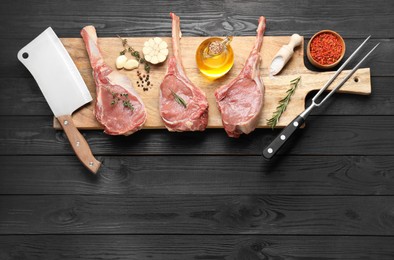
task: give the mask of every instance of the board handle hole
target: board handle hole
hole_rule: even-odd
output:
[[[354,77],[354,82],[357,82],[355,83],[359,82],[359,78],[358,77]]]
[[[26,52],[25,51],[22,55],[22,58],[27,59],[29,56],[30,55]]]

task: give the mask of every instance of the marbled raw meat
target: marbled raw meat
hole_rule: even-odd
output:
[[[262,15],[259,19],[259,24],[257,30],[257,37],[253,48],[248,58],[245,63],[244,67],[237,77],[229,83],[219,88],[215,92],[215,96],[219,111],[220,111],[224,128],[228,135],[228,136],[237,138],[243,133],[247,134],[251,132],[256,128],[263,105],[264,91],[264,86],[260,76],[260,62],[261,64],[260,50],[262,45],[264,32],[266,27],[266,19]]]
[[[180,18],[173,13],[170,14],[172,21],[172,43],[173,55],[169,59],[167,72],[160,86],[160,115],[166,127],[170,131],[204,131],[208,122],[208,102],[204,92],[193,84],[186,75],[185,71],[182,65],[180,49]],[[176,101],[175,94],[184,100],[187,105],[184,107],[183,105]]]
[[[141,129],[145,122],[147,117],[145,107],[142,100],[134,89],[130,80],[127,76],[113,69],[106,64],[100,51],[98,44],[96,31],[93,26],[86,26],[81,30],[81,34],[86,46],[93,72],[93,76],[96,84],[96,96],[94,112],[95,117],[104,127],[104,132],[111,135],[129,135]]]

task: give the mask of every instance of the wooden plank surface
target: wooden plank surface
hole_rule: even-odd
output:
[[[107,156],[101,158],[105,169],[97,175],[89,175],[86,170],[73,155],[67,156],[54,156],[48,161],[48,156],[0,156],[0,168],[3,172],[0,176],[0,194],[16,195],[21,194],[27,195],[34,194],[83,194],[88,195],[109,194],[145,196],[150,195],[191,194],[222,194],[305,195],[394,195],[394,156],[379,157],[375,156],[295,156],[281,157],[279,163],[273,164],[264,160],[259,156],[242,156],[238,157],[230,156],[188,156],[184,159],[174,156]],[[33,173],[30,169],[36,169]]]
[[[241,196],[237,195],[168,195],[164,196],[102,195],[91,196],[73,195],[58,195],[10,196],[2,195],[0,199],[0,204],[3,209],[0,213],[0,234],[4,235],[9,234],[279,234],[284,235],[288,234],[367,235],[379,235],[394,236],[393,211],[394,196],[387,196],[365,197],[361,200],[354,196],[300,196],[296,195],[286,196],[262,195]]]
[[[365,115],[394,115],[394,89],[391,77],[372,77],[371,80],[372,91],[371,95],[364,96],[349,94],[334,94],[332,102],[321,108],[313,111],[311,115],[356,115],[360,116]],[[0,83],[3,95],[0,96],[0,116],[22,116],[53,115],[45,99],[33,78],[0,78]],[[306,98],[307,105],[313,95],[317,91],[313,91]],[[18,99],[14,99],[17,95]]]
[[[100,131],[82,131],[94,154],[99,156],[114,155],[231,155],[261,155],[264,147],[278,134],[279,130],[273,131],[269,129],[258,129],[250,134],[237,139],[229,138],[223,129],[208,129],[203,132],[193,132],[171,133],[161,130],[148,130],[140,131],[130,136],[108,136]],[[394,116],[310,116],[306,127],[297,133],[295,137],[280,154],[287,155],[394,155]],[[66,137],[63,132],[54,130],[51,123],[51,116],[21,116],[17,117],[0,117],[4,123],[0,131],[0,155],[70,155],[74,154]]]
[[[168,260],[203,259],[207,260],[218,259],[254,259],[347,259],[351,260],[368,259],[393,260],[394,256],[392,245],[394,241],[394,237],[383,237],[371,236],[365,237],[343,236],[296,236],[244,235],[109,235],[105,236],[85,235],[69,235],[65,236],[49,235],[36,236],[32,235],[17,236],[0,236],[0,256],[4,259],[30,259],[34,260],[49,259],[112,259],[120,259],[139,260],[143,259]]]
[[[9,38],[0,38],[0,47],[3,59],[0,59],[0,77],[10,78],[14,77],[23,78],[31,78],[31,75],[27,69],[15,58],[17,52],[37,35],[31,35],[29,38],[28,36],[19,39]],[[371,38],[367,46],[371,47],[380,42],[381,44],[375,53],[366,62],[362,67],[371,67],[371,76],[382,76],[389,77],[394,76],[394,62],[391,58],[394,54],[394,39],[379,39]],[[361,35],[360,38],[345,38],[347,52],[346,50],[345,58],[349,56],[361,43],[365,35]],[[306,57],[304,57],[304,66],[308,69],[314,71],[320,71],[309,63]],[[304,36],[304,54],[305,52],[306,45],[310,38],[311,37]],[[79,28],[74,37],[80,37]],[[61,28],[54,27],[57,33]],[[125,37],[128,36],[119,32],[119,34]],[[167,38],[171,33],[162,36]],[[42,32],[45,28],[47,27],[42,27]],[[187,34],[183,32],[185,38]],[[59,33],[59,38],[63,35]],[[112,33],[110,37],[115,36]],[[357,63],[352,63],[350,64],[354,65]],[[269,34],[267,30],[266,35]]]
[[[283,127],[290,123],[294,118],[305,109],[305,97],[310,91],[320,89],[335,72],[318,73],[309,71],[303,66],[303,48],[297,48],[292,58],[280,74],[274,77],[268,76],[270,63],[275,55],[282,46],[288,44],[290,37],[269,37],[264,37],[263,46],[260,52],[262,59],[261,73],[265,89],[264,102],[257,128],[269,128],[267,121],[275,111],[280,100],[284,98],[292,80],[300,76],[302,77],[301,82],[294,94],[292,99],[276,127]],[[205,92],[209,104],[208,123],[207,128],[222,128],[221,116],[216,104],[214,92],[217,88],[228,83],[240,73],[254,43],[255,37],[236,37],[232,40],[231,45],[235,52],[235,59],[233,68],[224,77],[214,80],[204,77],[198,70],[195,60],[195,53],[200,43],[207,38],[201,37],[182,37],[180,46],[182,55],[182,62],[187,75],[191,81]],[[150,81],[153,86],[148,92],[137,86],[138,77],[136,71],[121,71],[131,79],[135,89],[142,99],[145,105],[147,113],[147,120],[143,128],[148,129],[161,129],[165,128],[159,112],[159,87],[166,73],[168,60],[159,66],[152,66],[150,74]],[[63,38],[62,41],[81,74],[95,100],[96,87],[94,81],[90,64],[84,44],[81,38]],[[360,69],[354,75],[338,92],[366,95],[371,94],[370,73],[369,69]],[[73,115],[73,121],[77,128],[89,130],[103,129],[93,114],[94,106],[92,101],[90,104],[76,111]],[[98,43],[106,63],[115,70],[115,60],[123,48],[118,38],[99,38]],[[150,38],[126,38],[135,50],[141,50],[145,41]],[[168,43],[170,54],[172,56],[172,49],[171,38],[166,37],[162,39]],[[348,72],[344,71],[331,86],[332,89]],[[54,119],[54,127],[61,130],[61,127],[56,119]]]
[[[278,1],[274,0],[268,0],[263,2],[253,1],[218,1],[212,0],[200,2],[186,3],[181,0],[168,2],[132,1],[121,1],[116,4],[103,0],[91,2],[68,2],[58,3],[48,0],[35,0],[28,5],[22,0],[18,0],[8,3],[4,3],[1,10],[1,21],[4,26],[0,28],[0,37],[7,38],[34,37],[49,25],[59,28],[61,37],[75,37],[79,35],[79,31],[84,25],[95,24],[103,29],[103,34],[108,37],[113,36],[114,32],[136,36],[169,36],[171,29],[169,15],[171,11],[179,14],[186,25],[184,32],[188,35],[200,36],[205,35],[224,35],[228,34],[247,35],[255,35],[256,23],[259,16],[264,15],[270,20],[268,35],[289,35],[295,32],[301,32],[305,35],[311,36],[316,32],[322,29],[332,29],[342,34],[346,37],[361,38],[371,34],[380,38],[392,38],[394,34],[392,28],[394,7],[390,1],[382,0],[373,1],[354,0],[345,4],[340,0],[327,1],[323,3],[311,1],[303,1],[296,4],[293,0]]]
[[[393,189],[394,123],[394,58],[393,3],[385,0],[369,1],[356,0],[346,1],[234,1],[149,1],[59,1],[39,0],[27,1],[18,0],[0,3],[0,122],[0,234],[0,259],[238,259],[394,259]],[[315,111],[299,134],[273,162],[262,161],[259,155],[264,147],[280,130],[260,129],[237,140],[230,140],[222,129],[209,129],[202,133],[170,134],[162,130],[145,130],[128,137],[110,137],[99,131],[82,131],[106,167],[98,176],[89,175],[74,156],[63,132],[52,129],[52,114],[30,74],[16,58],[17,51],[50,25],[62,38],[78,38],[80,29],[91,23],[98,28],[100,37],[113,37],[117,34],[127,37],[171,36],[169,11],[174,11],[182,17],[183,37],[205,37],[217,35],[255,36],[257,18],[264,14],[269,21],[266,36],[287,36],[297,32],[307,40],[316,32],[323,29],[332,29],[344,35],[349,54],[371,33],[372,37],[368,46],[382,43],[364,67],[370,67],[373,93],[369,96],[338,94],[328,106]],[[305,68],[313,69],[304,56]]]

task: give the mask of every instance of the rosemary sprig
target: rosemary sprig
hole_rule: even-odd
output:
[[[178,95],[171,89],[170,90],[176,102],[181,105],[185,108],[187,107],[187,103]]]
[[[301,76],[298,77],[290,81],[290,88],[286,91],[287,95],[283,99],[279,101],[279,106],[278,104],[277,109],[273,114],[272,118],[268,120],[267,124],[273,129],[274,129],[277,124],[278,123],[281,116],[286,109],[290,101],[291,97],[294,93],[299,84],[300,80],[301,80]]]

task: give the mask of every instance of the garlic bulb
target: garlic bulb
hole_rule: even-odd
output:
[[[167,43],[160,38],[159,37],[155,37],[148,40],[144,43],[143,52],[145,60],[153,64],[156,64],[161,63],[165,61],[168,55],[168,47]]]

